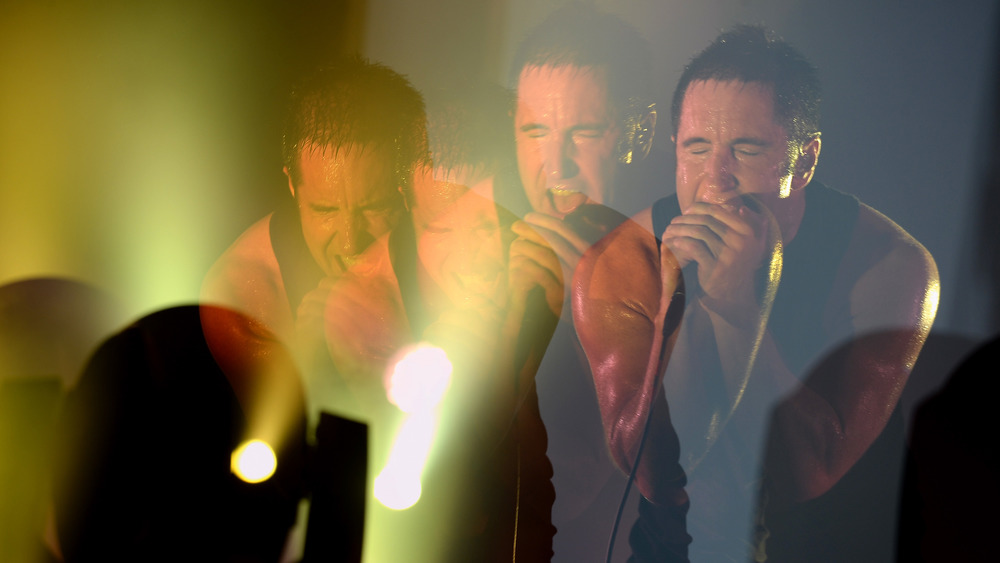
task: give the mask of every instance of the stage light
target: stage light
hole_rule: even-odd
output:
[[[383,471],[376,478],[374,484],[376,498],[387,507],[394,510],[405,510],[416,504],[420,497],[422,490],[419,477]]]
[[[274,474],[277,463],[276,457],[271,447],[265,442],[261,440],[250,440],[242,444],[231,454],[231,471],[246,483],[259,483],[268,479]]]
[[[441,400],[450,383],[452,372],[452,365],[443,349],[426,344],[419,344],[401,351],[399,359],[392,366],[386,381],[387,396],[390,402],[406,413],[424,412],[434,408]]]
[[[432,444],[436,427],[436,414],[432,412],[420,412],[407,417],[397,435],[387,463],[375,479],[374,495],[383,505],[396,510],[402,510],[413,506],[420,499],[421,489],[420,478]]]

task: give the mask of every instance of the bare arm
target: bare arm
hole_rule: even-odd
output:
[[[770,421],[769,468],[776,502],[805,500],[821,495],[832,487],[857,461],[885,427],[932,322],[937,302],[937,273],[933,260],[917,242],[886,218],[863,205],[853,238],[838,272],[827,313],[850,310],[838,332],[852,339],[822,361],[805,380],[788,368],[769,331],[763,333],[742,399],[734,412],[728,431],[745,449],[747,457],[740,466],[752,471]],[[710,302],[693,303],[671,364],[667,376],[668,397],[696,397],[689,389],[670,389],[688,372],[711,373],[710,359],[706,359],[706,343],[715,342],[719,362],[714,369],[731,370],[725,364],[745,355],[749,341],[737,322],[713,309]],[[697,401],[672,401],[680,413],[675,418],[682,444],[687,448],[700,437],[698,426],[682,426],[695,419]],[[694,361],[709,362],[691,369],[691,357]],[[754,474],[745,472],[744,477],[753,480]]]
[[[623,224],[586,253],[574,276],[573,303],[575,324],[593,373],[607,442],[613,458],[622,470],[631,471],[651,406],[653,418],[646,448],[636,474],[638,487],[645,497],[657,503],[681,503],[683,474],[677,463],[679,445],[671,425],[666,403],[657,385],[676,335],[677,309],[683,307],[683,299],[672,299],[680,285],[680,271],[668,250],[661,257],[651,234],[637,223],[629,221]],[[661,258],[664,262],[666,273],[661,275]]]
[[[849,309],[852,339],[824,360],[774,411],[769,449],[772,461],[770,469],[780,498],[793,501],[813,498],[827,491],[852,467],[883,430],[894,408],[935,316],[938,298],[938,275],[935,263],[927,251],[891,221],[869,208],[862,206],[857,230],[836,283],[843,288]]]

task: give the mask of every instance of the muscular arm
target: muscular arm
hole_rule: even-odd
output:
[[[636,472],[637,485],[645,497],[655,502],[680,504],[683,492],[676,484],[684,478],[677,463],[678,445],[662,393],[656,391],[657,383],[676,335],[676,307],[683,307],[683,301],[669,302],[680,284],[680,270],[667,251],[664,256],[668,268],[666,276],[660,274],[661,258],[652,235],[637,223],[630,221],[623,224],[585,254],[574,276],[573,297],[574,321],[593,373],[606,438],[612,457],[624,471],[631,471],[651,404],[653,417],[644,455]],[[668,315],[673,305],[675,315]]]
[[[770,472],[780,486],[779,495],[801,501],[824,493],[852,466],[884,428],[933,319],[937,301],[937,271],[928,252],[892,222],[867,207],[862,207],[857,230],[838,275],[829,310],[848,307],[851,315],[843,332],[855,338],[823,363],[805,383],[789,370],[769,331],[762,332],[746,315],[702,295],[692,295],[670,357],[664,384],[670,403],[670,420],[678,430],[686,468],[696,465],[723,427],[726,403],[734,407],[728,429],[751,457],[759,454],[768,416],[779,400],[784,399],[774,411],[771,447],[776,454]],[[658,299],[650,289],[660,284],[643,265],[655,264],[650,238],[616,232],[584,259],[574,282],[577,327],[594,371],[608,442],[618,464],[629,468],[656,373],[650,370],[654,304]],[[652,439],[648,448],[673,448],[662,409],[657,409]],[[640,467],[640,486],[645,494],[655,493],[652,457],[648,474]],[[745,475],[753,479],[753,458],[747,459]],[[621,251],[630,247],[644,249],[636,254]]]
[[[743,477],[750,480],[770,422],[769,467],[775,501],[797,501],[813,498],[826,492],[852,467],[881,432],[889,418],[930,327],[937,304],[937,270],[929,254],[897,225],[863,205],[853,237],[838,272],[825,314],[832,334],[851,339],[819,363],[805,380],[790,370],[769,330],[763,333],[744,392],[726,432],[744,449]],[[666,379],[667,397],[692,397],[690,389],[674,388],[686,373],[710,372],[704,363],[714,341],[719,364],[715,367],[724,373],[734,370],[750,348],[749,332],[739,330],[739,323],[716,311],[710,302],[692,303]],[[672,401],[681,442],[687,449],[704,437],[698,434],[702,427],[683,425],[697,420],[696,401]],[[842,317],[839,328],[832,318]]]
[[[822,361],[774,410],[769,448],[772,461],[769,471],[775,484],[776,500],[803,500],[816,497],[828,490],[852,467],[882,431],[897,403],[910,371],[926,338],[936,312],[938,296],[938,273],[933,259],[922,246],[891,221],[862,204],[856,231],[838,275],[830,307],[848,307],[851,339]],[[780,389],[780,382],[775,378],[761,381]]]

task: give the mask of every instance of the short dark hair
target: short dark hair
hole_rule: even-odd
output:
[[[705,80],[752,82],[772,86],[774,94],[775,114],[791,141],[801,145],[819,133],[821,88],[817,70],[797,49],[761,26],[741,25],[718,36],[712,44],[699,54],[686,67],[673,94],[672,107],[673,134],[677,134],[683,99],[691,82]]]
[[[370,149],[389,149],[394,159],[392,165],[402,187],[409,184],[414,166],[428,162],[425,110],[422,97],[405,78],[387,67],[356,57],[350,57],[326,64],[318,68],[293,88],[283,130],[283,160],[294,186],[301,180],[298,167],[300,152],[308,146],[341,148],[356,143]]]
[[[651,68],[649,47],[638,30],[615,15],[599,11],[591,4],[572,2],[553,12],[523,39],[515,55],[511,69],[511,83],[516,90],[522,69],[529,66],[564,66],[597,67],[606,69],[611,104],[624,116],[631,106],[648,107],[651,89],[649,74]]]
[[[465,81],[451,84],[447,89],[434,90],[427,93],[428,135],[431,156],[435,167],[451,170],[466,167],[478,170],[488,175],[493,175],[514,165],[514,139],[511,113],[514,107],[514,96],[510,91],[498,84],[482,81]]]

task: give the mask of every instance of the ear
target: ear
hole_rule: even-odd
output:
[[[813,177],[817,165],[821,147],[821,141],[820,134],[818,133],[806,143],[800,149],[793,165],[791,186],[792,190],[802,189],[808,185]]]
[[[404,207],[407,213],[412,213],[412,207],[409,196],[407,195],[408,191],[401,185],[396,188],[401,197],[404,205]]]
[[[293,184],[291,176],[287,166],[282,168],[282,170],[288,180],[288,184],[289,190],[293,198],[295,197],[295,188]]]
[[[657,118],[657,112],[654,104],[650,104],[646,112],[641,118],[636,136],[635,145],[638,156],[637,160],[642,160],[650,153],[654,137]]]

